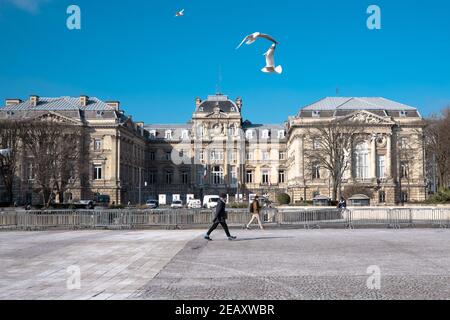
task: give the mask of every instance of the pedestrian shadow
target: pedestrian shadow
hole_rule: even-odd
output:
[[[238,238],[232,241],[235,241],[233,242],[242,241],[246,241],[261,240],[278,239],[290,239],[295,237],[254,237],[250,238],[250,237],[248,238]]]

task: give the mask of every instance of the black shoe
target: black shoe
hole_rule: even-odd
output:
[[[212,241],[213,240],[209,237],[211,236],[205,235],[204,238],[206,240]]]
[[[238,237],[234,236],[229,236],[231,237],[227,237],[229,238],[227,239],[231,241],[236,239]]]

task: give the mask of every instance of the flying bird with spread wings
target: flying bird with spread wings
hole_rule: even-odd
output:
[[[184,11],[186,10],[182,9],[183,10],[179,11],[175,14],[175,17],[179,17],[184,16]]]
[[[274,38],[269,35],[258,32],[256,32],[247,36],[246,36],[236,49],[236,50],[239,49],[245,42],[248,46],[249,45],[253,43],[259,38],[264,38],[274,43],[274,44],[278,44],[278,43]]]
[[[265,73],[274,73],[281,74],[283,70],[281,65],[275,67],[274,55],[276,47],[276,44],[273,44],[269,49],[264,55],[266,58],[266,65],[261,71]]]

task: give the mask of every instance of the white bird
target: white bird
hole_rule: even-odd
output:
[[[278,43],[275,39],[270,36],[266,34],[263,34],[259,32],[256,32],[247,36],[246,36],[236,49],[236,50],[238,49],[245,43],[248,45],[252,44],[254,42],[259,38],[264,38],[268,40],[273,42],[274,44],[278,44]]]
[[[175,16],[175,17],[179,17],[184,16],[184,11],[185,11],[183,8],[182,10],[177,12]]]
[[[273,44],[269,49],[264,55],[266,58],[266,65],[261,71],[265,73],[274,73],[281,74],[283,70],[281,65],[275,67],[274,57],[274,53],[276,48],[276,44]]]

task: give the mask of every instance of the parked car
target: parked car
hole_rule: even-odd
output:
[[[159,205],[157,200],[153,200],[151,199],[146,201],[146,206],[150,209],[154,209],[158,208]]]
[[[174,209],[178,209],[183,208],[183,204],[181,200],[174,200],[171,205],[171,208]]]
[[[188,208],[193,209],[198,209],[202,207],[201,202],[199,199],[192,199],[190,200],[189,200],[188,204]]]
[[[220,198],[218,195],[206,195],[208,196],[204,196],[203,203],[203,207],[209,209],[214,208],[216,207],[218,202]]]
[[[86,209],[94,209],[95,205],[95,202],[92,200],[80,200],[79,204],[80,204],[86,207]]]

